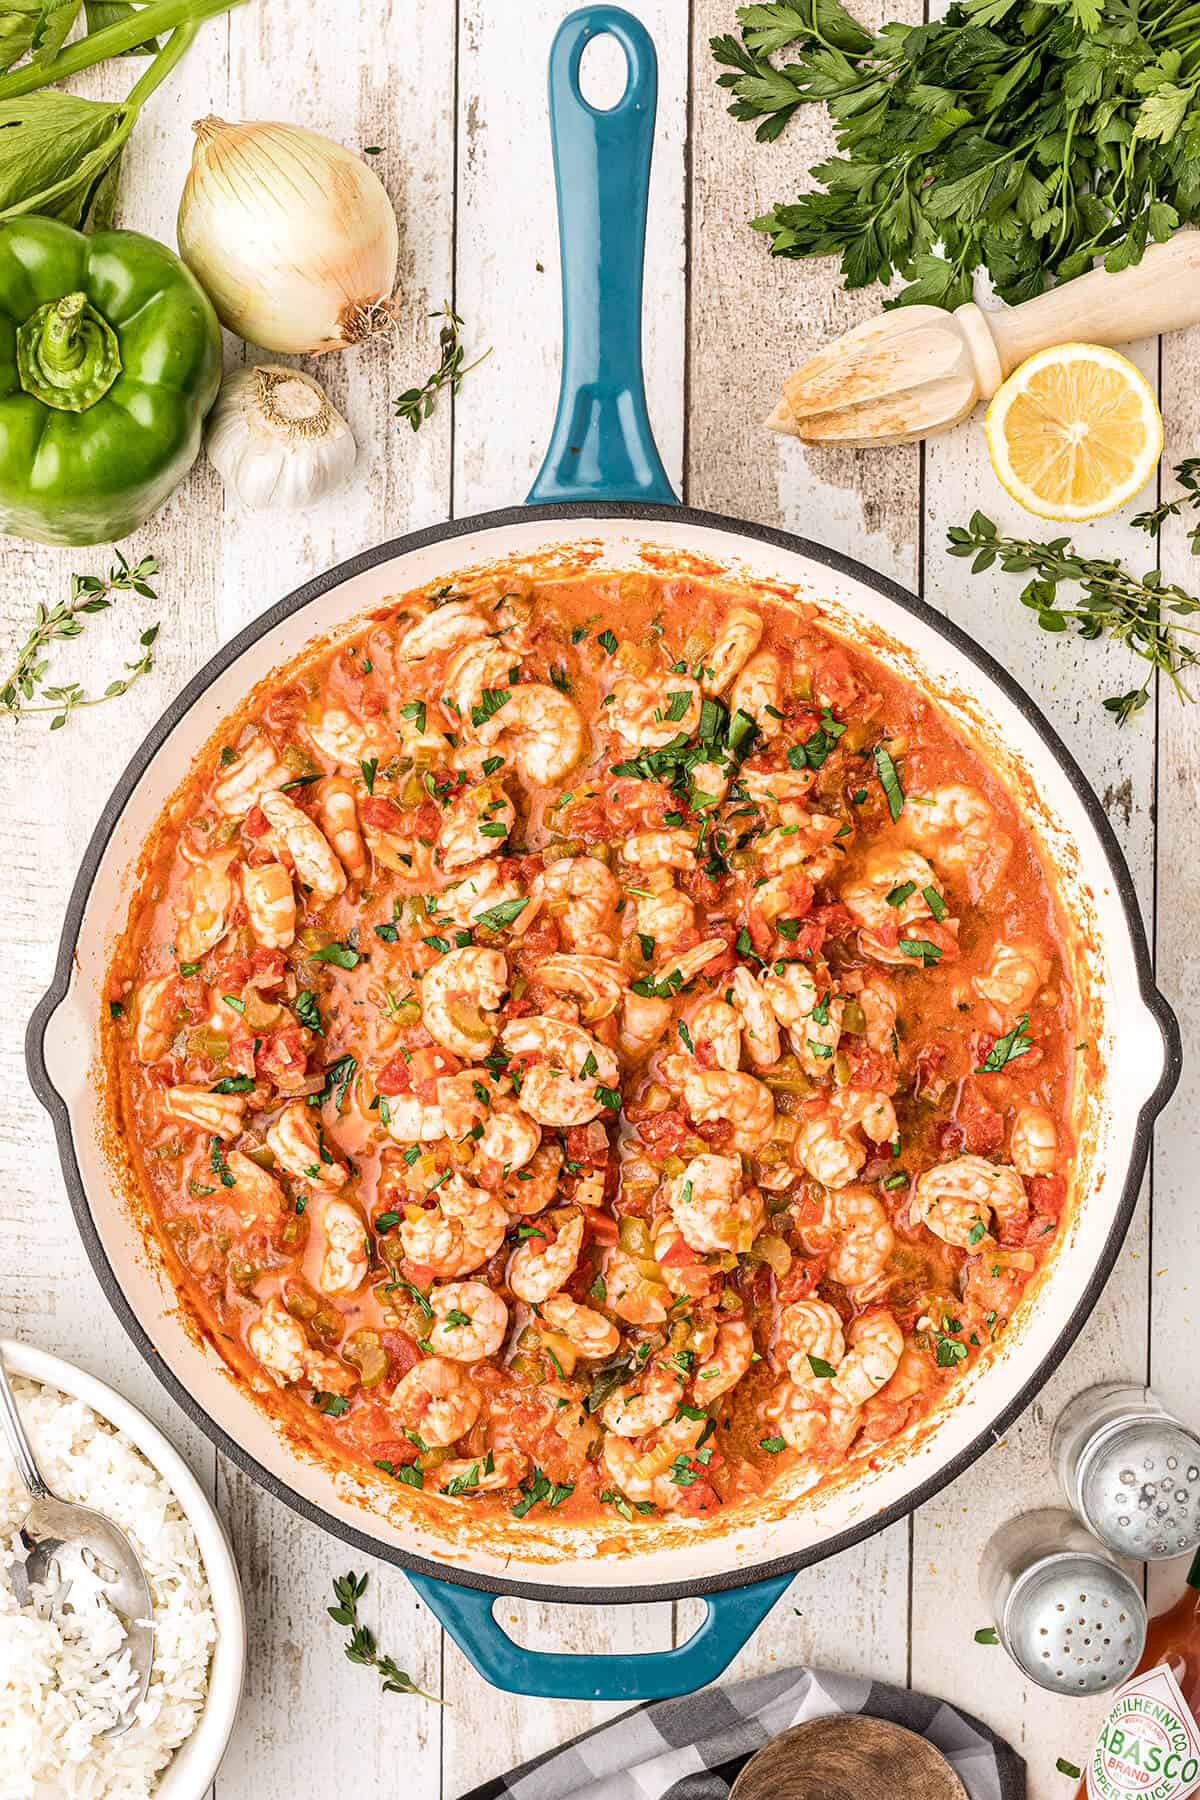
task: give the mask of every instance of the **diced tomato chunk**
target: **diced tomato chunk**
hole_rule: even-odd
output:
[[[399,1053],[385,1064],[376,1077],[376,1085],[381,1094],[396,1095],[412,1092],[423,1104],[433,1104],[437,1098],[437,1081],[442,1077],[459,1073],[463,1066],[460,1060],[437,1045]]]
[[[634,1121],[634,1112],[627,1108],[627,1116],[637,1124],[637,1130],[642,1142],[659,1155],[679,1154],[691,1133],[691,1129],[681,1109],[673,1109],[651,1114]]]
[[[998,1150],[1003,1142],[1005,1129],[1003,1116],[981,1091],[978,1083],[970,1077],[962,1083],[954,1118],[961,1128],[966,1150],[973,1154],[988,1155]]]
[[[794,1257],[787,1274],[777,1281],[777,1296],[781,1304],[788,1304],[810,1297],[824,1277],[828,1252],[804,1258]]]
[[[262,811],[261,806],[256,803],[244,820],[242,826],[242,835],[251,838],[259,838],[266,835],[271,829],[269,822]]]
[[[261,1042],[257,1055],[254,1059],[256,1069],[280,1087],[293,1086],[305,1077],[307,1070],[307,1057],[299,1027],[288,1027],[274,1033]]]
[[[860,685],[853,671],[849,658],[843,649],[835,647],[814,658],[813,673],[814,689],[819,700],[835,712],[851,707],[859,695]]]
[[[1040,1175],[1027,1178],[1025,1184],[1032,1210],[1041,1220],[1056,1219],[1060,1216],[1066,1196],[1066,1182],[1064,1177],[1056,1174],[1048,1176]]]

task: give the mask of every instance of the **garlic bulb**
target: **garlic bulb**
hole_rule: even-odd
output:
[[[233,372],[224,383],[210,418],[206,452],[228,488],[250,509],[299,507],[314,502],[346,480],[356,460],[356,444],[348,424],[330,403],[319,384],[302,371],[278,365],[266,364]]]
[[[383,184],[363,160],[339,144],[307,129],[280,123],[228,123],[211,116],[197,122],[192,164],[181,199],[177,227],[180,254],[208,293],[223,324],[251,342],[277,352],[303,354],[344,348],[391,328],[400,239],[395,213]]]

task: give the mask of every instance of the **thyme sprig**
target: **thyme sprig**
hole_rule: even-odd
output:
[[[440,1705],[445,1703],[418,1687],[390,1656],[379,1654],[374,1633],[358,1619],[358,1604],[368,1584],[368,1574],[359,1576],[352,1571],[334,1579],[333,1588],[337,1604],[326,1609],[335,1622],[348,1628],[351,1634],[343,1649],[348,1660],[358,1665],[375,1668],[380,1676],[383,1692],[419,1696]]]
[[[1021,602],[1035,612],[1041,628],[1056,634],[1072,628],[1086,640],[1106,636],[1132,650],[1149,664],[1141,686],[1103,699],[1103,704],[1120,725],[1126,723],[1147,704],[1154,673],[1167,674],[1182,701],[1192,699],[1182,675],[1200,664],[1200,650],[1183,638],[1200,636],[1200,628],[1180,622],[1200,612],[1200,601],[1177,585],[1165,583],[1156,568],[1138,577],[1117,558],[1090,558],[1077,553],[1067,537],[1042,542],[1001,535],[992,520],[976,510],[968,527],[954,526],[948,531],[950,555],[973,558],[972,573],[980,573],[998,562],[1007,573],[1033,573],[1020,595]],[[1059,602],[1058,587],[1063,581],[1080,584],[1080,603],[1072,607]]]
[[[491,346],[469,363],[463,363],[465,354],[460,335],[464,320],[446,302],[440,312],[428,316],[445,320],[439,332],[440,361],[437,367],[419,388],[410,388],[395,398],[394,405],[397,418],[408,422],[414,432],[433,414],[439,392],[447,386],[452,395],[457,395],[466,374],[475,368],[491,354]]]
[[[132,566],[118,548],[107,576],[72,574],[69,598],[50,608],[39,602],[33,626],[0,693],[0,706],[14,717],[52,712],[51,730],[62,728],[71,712],[118,698],[153,667],[153,647],[161,627],[156,623],[140,633],[141,656],[124,665],[128,673],[111,681],[102,693],[90,697],[79,684],[44,685],[49,659],[46,652],[53,642],[79,637],[85,629],[85,616],[108,610],[119,592],[133,592],[150,599],[158,598],[149,581],[158,571],[158,561],[151,554]],[[37,694],[47,704],[30,704]]]

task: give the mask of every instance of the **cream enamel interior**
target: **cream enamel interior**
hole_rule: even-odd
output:
[[[1071,778],[1003,690],[933,628],[872,587],[793,550],[687,520],[579,519],[568,514],[495,525],[418,547],[344,580],[266,631],[204,690],[172,730],[133,789],[101,855],[80,928],[70,990],[49,1022],[44,1046],[48,1073],[69,1111],[75,1152],[96,1230],[123,1292],[158,1354],[201,1408],[283,1488],[383,1546],[495,1579],[581,1590],[695,1583],[812,1552],[905,1500],[985,1434],[1047,1358],[1085,1294],[1117,1219],[1140,1113],[1162,1077],[1166,1054],[1162,1031],[1140,990],[1134,940],[1108,856]],[[1037,1303],[1023,1313],[993,1357],[960,1382],[934,1428],[891,1446],[877,1464],[802,1500],[774,1492],[751,1518],[675,1523],[607,1546],[593,1531],[500,1521],[482,1528],[460,1509],[445,1508],[445,1525],[422,1522],[386,1485],[339,1474],[300,1455],[228,1375],[216,1352],[199,1347],[180,1322],[175,1294],[147,1247],[104,1151],[96,1031],[110,946],[125,920],[132,874],[145,837],[202,744],[257,683],[319,636],[339,630],[390,596],[489,561],[567,553],[578,547],[606,568],[637,568],[646,549],[704,558],[739,580],[785,583],[821,606],[827,623],[875,650],[927,688],[954,722],[975,735],[1018,792],[1058,878],[1064,914],[1079,932],[1076,974],[1106,1075],[1100,1091],[1080,1096],[1076,1218],[1042,1282]]]

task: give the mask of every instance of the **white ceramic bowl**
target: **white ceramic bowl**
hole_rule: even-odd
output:
[[[155,1788],[155,1800],[201,1800],[211,1785],[229,1741],[240,1702],[244,1673],[246,1637],[243,1599],[237,1566],[220,1517],[189,1467],[156,1426],[116,1391],[72,1364],[29,1345],[5,1339],[1,1348],[9,1371],[79,1399],[124,1434],[165,1478],[195,1532],[210,1588],[217,1632],[204,1707],[192,1736],[178,1748]]]

